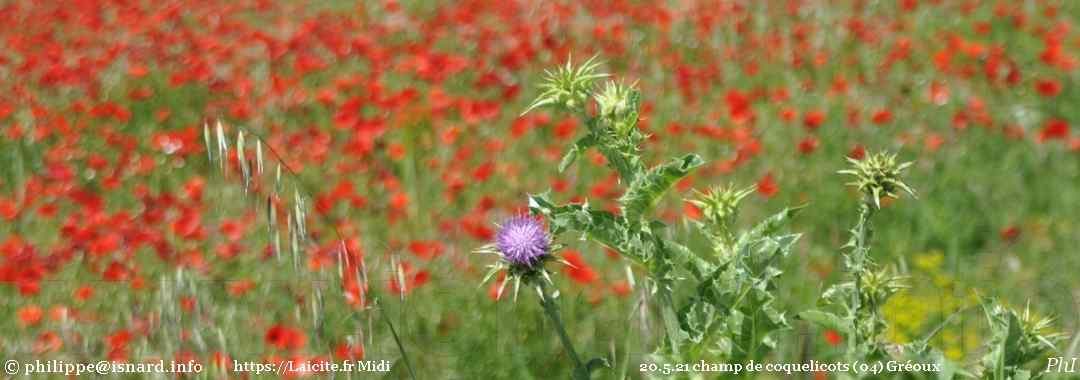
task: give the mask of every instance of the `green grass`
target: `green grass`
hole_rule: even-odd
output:
[[[91,103],[114,101],[132,112],[126,123],[73,112],[70,105],[90,97],[80,90],[47,88],[27,79],[27,85],[51,116],[37,119],[23,107],[0,126],[57,130],[56,115],[84,128],[68,137],[58,133],[42,138],[0,139],[0,197],[22,203],[27,195],[41,197],[16,219],[0,223],[0,245],[16,237],[35,246],[41,256],[75,241],[62,230],[66,218],[107,235],[118,223],[92,223],[86,210],[63,194],[75,186],[102,197],[106,217],[123,213],[137,226],[160,232],[174,253],[201,252],[207,270],[178,269],[176,262],[161,260],[150,246],[112,251],[110,259],[92,258],[76,243],[75,258],[41,283],[39,293],[29,298],[9,284],[0,285],[0,356],[25,361],[40,357],[92,363],[107,356],[106,336],[122,329],[138,331],[127,350],[131,361],[191,352],[208,364],[214,351],[253,361],[276,355],[327,355],[347,337],[364,340],[367,358],[397,361],[388,378],[409,378],[398,348],[381,317],[393,322],[418,378],[566,378],[572,369],[532,293],[494,303],[479,283],[488,258],[470,252],[483,244],[461,228],[467,220],[490,226],[526,206],[526,195],[551,188],[559,155],[574,140],[555,137],[556,114],[516,139],[508,131],[534,94],[543,68],[565,60],[560,51],[539,48],[534,62],[513,69],[500,66],[499,45],[481,47],[466,26],[489,28],[506,45],[514,30],[501,13],[488,9],[467,25],[430,21],[438,12],[427,2],[405,2],[407,28],[374,39],[390,56],[377,73],[365,57],[335,60],[323,49],[312,49],[332,63],[327,69],[298,79],[290,90],[305,90],[309,98],[292,108],[271,101],[247,121],[227,116],[231,91],[212,92],[205,84],[170,86],[168,77],[184,64],[152,66],[146,78],[128,78],[121,62],[100,73],[106,91]],[[1055,20],[1046,19],[1031,3],[1024,29],[994,17],[992,3],[964,15],[955,4],[922,6],[910,14],[876,1],[858,14],[848,4],[806,7],[799,17],[786,16],[779,1],[749,5],[747,29],[778,34],[787,45],[796,26],[811,25],[813,46],[824,50],[828,63],[795,68],[785,56],[751,44],[727,21],[701,33],[681,4],[663,4],[686,18],[673,21],[667,34],[657,25],[574,7],[574,17],[550,23],[553,42],[570,45],[576,58],[600,52],[607,70],[640,83],[648,110],[643,120],[657,140],[646,145],[649,165],[679,153],[698,152],[712,165],[735,157],[737,144],[667,131],[668,124],[734,130],[723,99],[729,90],[788,89],[789,101],[755,100],[753,136],[761,141],[761,153],[727,174],[708,166],[690,179],[696,189],[730,182],[747,187],[771,172],[781,190],[772,198],[750,195],[739,218],[745,225],[787,205],[808,204],[789,229],[805,234],[786,261],[778,299],[790,316],[815,306],[822,291],[842,277],[841,247],[857,214],[857,194],[843,186],[844,158],[856,143],[870,151],[891,150],[916,163],[906,176],[920,198],[897,200],[878,215],[872,258],[917,278],[910,295],[949,295],[969,302],[975,292],[1057,317],[1055,328],[1072,338],[1080,321],[1077,300],[1080,236],[1080,160],[1068,141],[1034,141],[1047,117],[1078,121],[1076,70],[1060,71],[1039,62],[1043,43],[1030,29],[1080,18],[1080,5],[1051,0],[1061,8]],[[368,204],[360,209],[342,201],[324,219],[308,213],[321,245],[334,240],[327,222],[347,222],[363,246],[375,308],[356,310],[343,303],[335,264],[318,273],[294,269],[290,258],[262,259],[268,241],[261,197],[243,193],[235,166],[224,177],[201,149],[188,156],[166,155],[152,143],[156,134],[194,128],[218,118],[261,132],[302,169],[297,179],[310,198],[328,192],[340,180],[350,181]],[[582,286],[556,275],[563,318],[579,351],[612,356],[633,379],[661,338],[658,321],[637,309],[644,287],[625,297],[614,296],[609,285],[625,279],[628,262],[609,259],[597,244],[568,239],[600,275],[600,283]],[[349,97],[369,94],[365,87],[344,91],[332,107],[314,101],[314,94],[349,76],[377,76],[385,95],[412,88],[420,100],[398,109],[367,103],[360,115],[390,124],[371,154],[361,158],[344,153],[352,133],[332,126],[337,107]],[[937,71],[932,60],[950,32],[988,46],[1003,45],[1024,75],[1017,87],[988,82],[979,70],[970,78]],[[169,231],[180,208],[163,204],[167,220],[146,226],[136,218],[149,210],[136,193],[142,186],[152,195],[168,194],[201,211],[202,239],[186,240]],[[839,358],[817,328],[800,322],[782,334],[773,362]],[[987,333],[981,310],[971,307],[945,330],[974,339],[933,342],[966,363],[978,360]],[[464,71],[435,86],[402,68],[417,55],[408,48],[475,59]],[[560,203],[583,193],[596,205],[612,204],[588,194],[611,174],[586,154],[564,177],[568,190],[553,195]],[[436,87],[451,97],[498,103],[498,116],[470,125],[457,110],[433,111],[428,96]],[[399,259],[431,274],[429,282],[401,297],[386,288]],[[882,31],[878,44],[853,41],[842,24],[855,15],[874,25],[894,20],[904,24],[903,32]],[[307,347],[294,353],[273,348],[265,342],[266,329],[279,322],[303,329]],[[291,65],[257,56],[245,69],[258,92],[268,91],[270,74],[289,76]],[[228,239],[217,230],[222,221],[240,219],[247,227],[239,257],[220,258],[215,250]],[[136,269],[146,288],[133,291],[130,282],[104,282],[99,268],[114,259]],[[978,96],[995,125],[952,128],[953,117]],[[27,183],[49,183],[48,166],[59,162],[72,164],[77,176],[69,183],[25,194]],[[912,57],[883,72],[877,67],[899,37],[912,39]],[[406,250],[413,240],[441,241],[446,252],[429,262],[416,258]],[[694,102],[683,98],[675,65],[720,75],[692,80]],[[499,89],[474,85],[488,71],[522,89],[518,96],[504,99]],[[35,340],[46,331],[62,335],[63,347],[44,356],[31,351]],[[1037,78],[1059,79],[1065,89],[1053,99],[1037,95],[1032,83]],[[661,202],[660,214],[681,215],[686,192],[676,189]],[[359,35],[392,18],[368,5],[368,22],[340,34]],[[691,247],[708,247],[703,236],[675,222],[671,233]],[[826,122],[814,133],[801,127],[801,115],[812,108],[827,112]],[[202,200],[185,200],[182,186],[195,176],[207,179]],[[31,304],[46,310],[41,323],[24,327],[16,313]],[[949,103],[933,105],[925,93],[935,80],[950,87]],[[595,39],[592,24],[625,26],[624,38]],[[942,253],[941,271],[930,273],[913,262],[927,252]],[[240,298],[227,293],[228,280],[251,279],[257,287]],[[925,332],[956,310],[933,307],[920,328]],[[477,166],[493,162],[497,173],[482,183],[470,177]],[[893,111],[893,122],[878,127],[867,120],[880,107]],[[271,16],[253,11],[244,22],[272,31]],[[796,143],[811,134],[820,141],[812,155],[799,154]],[[402,215],[394,216],[389,202],[398,191],[410,199]],[[837,76],[852,83],[849,95],[827,95]],[[155,163],[145,172],[116,163],[123,157]],[[1006,138],[1000,127],[1014,124],[1028,133],[1023,140]],[[101,172],[87,169],[89,155],[99,154],[110,164]],[[149,99],[133,102],[126,94],[144,85],[154,91]],[[183,312],[176,305],[183,294],[196,297],[196,312]],[[85,285],[96,289],[90,301],[74,301],[72,291]],[[984,59],[957,55],[954,64],[980,69]],[[317,9],[334,14],[357,11],[355,6],[337,3]],[[999,231],[1014,225],[1021,233],[1014,243],[1002,239]],[[447,199],[447,180],[464,182],[458,197]],[[320,287],[325,301],[316,313],[310,308],[315,287]],[[38,217],[36,208],[54,202],[57,217]],[[293,23],[316,16],[312,9],[285,15]],[[71,319],[51,319],[52,307],[70,308]],[[861,122],[847,125],[847,108],[860,108]],[[946,142],[934,152],[923,143],[932,134]],[[989,34],[975,34],[972,24],[990,19]],[[554,13],[544,5],[525,4],[539,17]],[[800,117],[788,123],[778,115],[790,106]],[[120,186],[107,189],[103,179],[119,172]],[[452,144],[442,140],[451,127],[462,131]],[[485,198],[497,205],[491,212],[475,211]],[[121,148],[109,135],[134,141],[132,149]],[[173,115],[158,123],[155,113],[166,107]],[[743,64],[758,64],[757,75],[745,75]],[[392,156],[390,145],[404,147],[404,156]],[[421,24],[441,32],[427,37]],[[632,269],[640,286],[645,271]],[[22,77],[0,71],[11,82]],[[598,376],[615,379],[616,370]],[[325,144],[325,156],[314,155]]]

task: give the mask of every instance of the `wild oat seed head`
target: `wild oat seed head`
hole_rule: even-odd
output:
[[[550,250],[551,240],[542,222],[532,217],[523,215],[511,218],[501,225],[495,237],[495,245],[498,251],[506,261],[514,265],[529,267],[540,261]]]

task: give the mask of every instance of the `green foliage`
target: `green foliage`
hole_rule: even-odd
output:
[[[983,368],[982,378],[996,380],[1040,379],[1044,373],[1040,370],[1033,371],[1024,367],[1035,360],[1044,358],[1056,349],[1054,342],[1061,339],[1061,335],[1049,332],[1053,319],[1045,317],[1038,317],[1027,307],[1021,312],[1002,305],[997,300],[983,303],[983,308],[991,329],[991,336],[986,345],[986,353],[981,361]]]
[[[688,154],[647,169],[640,147],[647,137],[637,127],[641,94],[631,86],[610,82],[598,93],[592,93],[592,81],[608,75],[594,73],[598,64],[592,58],[579,68],[567,67],[548,74],[548,82],[541,86],[545,91],[526,111],[549,105],[581,117],[587,131],[567,150],[557,169],[562,173],[589,149],[597,149],[627,188],[619,200],[619,213],[593,208],[589,203],[559,204],[548,193],[529,195],[530,212],[545,217],[555,237],[575,232],[585,239],[609,247],[647,270],[652,308],[663,328],[662,342],[651,357],[656,363],[676,363],[697,360],[736,362],[765,359],[776,347],[777,333],[791,327],[775,295],[782,273],[779,263],[790,254],[800,234],[783,233],[783,227],[802,207],[787,208],[746,230],[737,229],[739,203],[752,191],[731,186],[713,188],[686,200],[702,210],[702,219],[689,223],[710,241],[711,252],[697,252],[671,239],[665,224],[653,217],[654,208],[672,186],[705,162],[698,155]],[[851,169],[838,171],[856,178],[849,184],[861,192],[857,220],[844,247],[844,263],[848,278],[823,292],[824,309],[799,312],[798,318],[842,334],[847,344],[844,355],[849,362],[901,359],[940,364],[939,378],[974,377],[928,344],[935,332],[906,345],[892,344],[885,337],[888,326],[881,309],[892,296],[906,288],[906,277],[885,266],[878,265],[870,256],[873,234],[872,217],[881,210],[881,197],[897,198],[902,192],[915,197],[915,191],[900,178],[911,163],[899,163],[894,154],[878,153],[861,160],[849,159]],[[983,363],[996,379],[1032,378],[1020,367],[1053,348],[1051,336],[1041,335],[1051,322],[1031,319],[1030,314],[987,310],[996,335]],[[585,377],[592,371],[576,359],[576,373]],[[597,106],[590,109],[587,100],[591,97]]]
[[[696,294],[688,300],[680,311],[680,320],[685,330],[691,332],[690,340],[691,352],[708,356],[739,362],[751,359],[759,359],[776,346],[773,333],[789,327],[783,312],[777,310],[775,303],[776,280],[782,273],[776,266],[778,260],[787,256],[800,235],[789,234],[776,236],[769,236],[739,244],[735,249],[736,255],[718,267],[696,287]]]
[[[587,238],[600,243],[621,253],[640,263],[646,263],[649,253],[639,249],[642,244],[641,237],[629,229],[623,219],[607,211],[593,209],[587,204],[573,204],[555,205],[549,198],[549,194],[529,195],[529,206],[532,213],[544,216],[548,221],[552,234],[556,236],[568,231],[577,231],[585,234]]]
[[[812,316],[806,319],[819,324],[824,319],[828,324],[822,327],[832,328],[848,337],[849,344],[847,355],[854,360],[879,360],[887,357],[890,344],[883,336],[888,326],[880,309],[890,297],[906,287],[904,283],[905,278],[894,274],[889,269],[880,269],[874,270],[864,269],[860,274],[845,282],[832,286],[823,293],[822,298],[829,304],[840,305],[846,316],[841,328],[837,329],[833,320],[841,317],[824,312],[818,312],[825,315]],[[806,317],[804,312],[801,316]]]
[[[586,102],[578,102],[584,83],[601,76],[594,73],[595,61],[589,60],[578,69],[568,67],[548,76],[548,81],[541,88],[545,90],[527,111],[543,105],[555,105],[582,117],[588,131],[569,148],[558,168],[563,171],[588,149],[596,148],[628,188],[619,201],[620,214],[591,208],[589,204],[556,204],[547,193],[529,196],[530,211],[546,218],[555,236],[569,232],[581,233],[584,238],[611,248],[647,269],[655,300],[654,309],[665,329],[665,338],[656,356],[657,360],[683,361],[707,357],[735,361],[761,359],[776,346],[774,332],[789,328],[786,317],[775,305],[776,280],[781,274],[776,262],[789,255],[799,234],[779,234],[781,228],[796,212],[796,208],[786,209],[746,231],[737,234],[733,225],[739,201],[748,194],[747,190],[721,194],[720,189],[700,194],[693,202],[706,209],[706,220],[694,223],[702,233],[714,241],[714,251],[702,255],[674,241],[670,241],[664,224],[652,216],[655,207],[671,187],[705,162],[699,155],[687,154],[647,169],[640,151],[646,137],[637,127],[641,94],[631,86],[609,82],[602,92],[593,95],[597,114],[589,114]]]
[[[913,195],[914,191],[900,179],[900,175],[911,163],[896,164],[895,154],[876,153],[862,160],[848,159],[853,169],[838,171],[856,177],[856,181],[848,184],[855,187],[862,193],[858,221],[850,231],[851,236],[845,247],[844,262],[849,276],[844,282],[834,285],[825,291],[822,298],[827,304],[841,311],[841,315],[819,310],[803,312],[801,318],[826,328],[832,329],[845,336],[847,343],[845,355],[848,360],[880,360],[888,357],[891,344],[884,338],[887,325],[881,309],[891,296],[906,287],[904,277],[897,275],[887,268],[880,268],[870,259],[870,252],[873,229],[871,218],[880,208],[880,198],[884,196],[897,197],[896,189],[902,189]]]
[[[703,160],[695,154],[689,154],[681,158],[675,159],[651,169],[648,173],[637,177],[636,181],[631,184],[629,188],[619,201],[622,206],[622,212],[626,219],[632,222],[640,222],[653,209],[660,198],[679,180],[686,176],[694,169],[704,164]]]

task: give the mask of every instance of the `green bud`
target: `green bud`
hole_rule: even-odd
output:
[[[699,191],[695,190],[695,199],[689,200],[690,203],[700,208],[705,219],[708,223],[719,226],[730,226],[737,214],[740,201],[753,192],[752,188],[737,190],[733,184],[728,186],[716,186],[703,193]]]
[[[640,103],[640,93],[635,89],[633,84],[629,85],[609,81],[603,90],[594,97],[598,107],[599,117],[613,127],[616,133],[621,136],[626,136],[636,127]]]
[[[1032,312],[1029,305],[1021,311],[1005,306],[994,300],[983,303],[983,308],[990,325],[991,335],[987,342],[987,354],[982,358],[982,363],[985,368],[984,377],[992,379],[1010,379],[1017,378],[1017,372],[1022,372],[1025,365],[1046,355],[1056,349],[1055,344],[1065,336],[1050,331],[1054,318],[1039,316]]]
[[[544,82],[539,86],[543,91],[522,114],[523,115],[538,107],[552,105],[574,112],[582,111],[591,93],[596,80],[610,76],[605,73],[597,73],[596,70],[600,64],[594,56],[575,68],[569,59],[564,67],[546,71]]]
[[[860,296],[864,304],[874,307],[882,306],[890,297],[899,291],[906,288],[905,277],[896,275],[892,271],[885,269],[875,271],[865,270],[862,275],[861,280]]]
[[[730,254],[735,240],[735,234],[734,227],[740,201],[753,192],[752,188],[737,190],[733,184],[728,186],[716,186],[703,193],[694,189],[695,198],[686,200],[701,210],[704,221],[698,225],[706,234],[713,244],[714,251],[721,255]]]
[[[856,187],[866,196],[873,200],[875,207],[880,208],[880,198],[884,196],[899,198],[898,190],[902,190],[912,196],[916,196],[914,191],[901,180],[901,173],[913,163],[897,163],[895,154],[881,152],[869,156],[862,160],[847,158],[853,169],[839,171],[838,173],[852,175],[856,180],[847,184]]]

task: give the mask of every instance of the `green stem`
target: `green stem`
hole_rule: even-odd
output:
[[[594,135],[596,139],[596,147],[608,162],[610,167],[618,173],[621,181],[625,182],[628,185],[632,183],[640,173],[644,173],[646,169],[639,160],[629,159],[626,157],[636,157],[640,154],[631,147],[630,150],[619,150],[605,144],[602,130],[611,126],[598,125],[606,121],[598,117],[592,117],[583,107],[574,113],[579,119],[588,129],[590,134]]]
[[[394,326],[382,311],[381,307],[378,307],[377,310],[381,318],[389,328],[395,343],[397,346],[404,362],[406,368],[409,374],[409,378],[415,380],[416,378],[415,373],[411,364],[407,353],[402,344]]]
[[[672,354],[678,356],[680,352],[680,346],[682,339],[681,335],[682,331],[675,310],[674,300],[670,290],[666,284],[660,282],[659,286],[659,306],[662,320],[664,324],[668,340],[671,347]]]
[[[859,218],[854,233],[855,244],[851,253],[849,269],[854,277],[854,289],[852,293],[849,311],[849,317],[852,323],[852,328],[848,351],[849,356],[855,355],[859,345],[860,339],[858,322],[859,318],[859,313],[862,308],[861,300],[862,284],[862,275],[869,253],[869,241],[872,235],[870,220],[875,210],[872,198],[866,197],[861,204]]]
[[[568,353],[574,364],[574,379],[581,378],[581,373],[585,374],[584,379],[588,379],[588,371],[578,355],[568,334],[561,319],[557,304],[552,296],[547,291],[546,286],[543,280],[536,280],[541,297],[541,304],[546,314],[552,322],[564,348]]]

